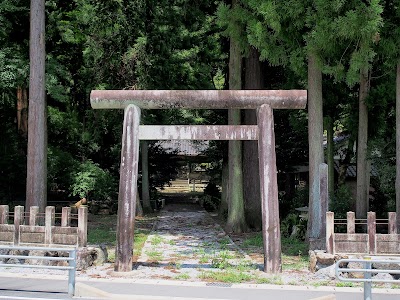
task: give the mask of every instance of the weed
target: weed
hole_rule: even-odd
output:
[[[211,263],[213,268],[224,269],[225,269],[231,266],[231,264],[229,261],[229,259],[233,259],[235,257],[228,251],[222,251],[220,252],[219,252],[218,256],[214,256]]]
[[[160,261],[162,258],[162,252],[154,250],[150,250],[152,251],[146,251],[146,254],[151,260],[156,261]]]
[[[159,245],[164,242],[164,239],[158,235],[154,235],[151,240],[151,244],[155,246]]]
[[[279,276],[273,276],[271,277],[261,277],[256,279],[256,283],[259,284],[270,284],[279,285],[283,285],[284,283],[281,277]]]
[[[263,247],[263,241],[262,234],[260,233],[252,237],[245,240],[244,241],[242,245],[244,247]]]
[[[186,273],[181,273],[183,274],[180,274],[174,277],[174,279],[179,280],[186,280],[190,279],[190,275]]]
[[[336,287],[354,287],[354,283],[350,282],[337,282],[336,285]]]
[[[209,281],[225,282],[232,283],[238,283],[242,282],[251,281],[254,279],[254,276],[246,272],[236,272],[238,271],[231,269],[230,269],[222,271],[216,272],[211,271],[203,272],[199,275],[199,278],[202,279]]]

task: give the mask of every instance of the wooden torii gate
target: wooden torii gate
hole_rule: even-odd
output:
[[[115,266],[115,271],[122,272],[132,271],[133,238],[137,190],[139,147],[139,140],[258,140],[261,195],[264,251],[264,272],[275,273],[281,271],[281,246],[276,162],[273,109],[304,109],[307,102],[307,90],[151,90],[93,90],[90,95],[92,108],[97,109],[124,109],[124,117],[122,143],[118,204],[117,239]],[[257,109],[258,125],[218,125],[214,126],[202,125],[193,126],[189,125],[140,125],[140,115],[141,109],[175,109]]]

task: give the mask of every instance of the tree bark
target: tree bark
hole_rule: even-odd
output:
[[[224,157],[222,164],[222,186],[221,197],[221,201],[219,209],[219,215],[225,217],[226,217],[228,210],[228,200],[229,194],[228,196],[229,186],[228,188],[229,180],[229,169],[227,160]]]
[[[239,233],[243,232],[247,229],[244,210],[243,185],[242,160],[242,141],[229,141],[228,159],[229,163],[229,186],[228,217],[226,227],[226,231]],[[231,37],[230,44],[229,79],[229,89],[234,90],[240,90],[242,85],[241,78],[242,64],[241,49],[238,41]],[[232,109],[228,111],[228,124],[233,125],[241,125],[241,112],[237,109]],[[238,0],[232,0],[232,8],[237,4]]]
[[[397,229],[397,233],[400,233],[400,59],[397,64],[396,81],[396,183],[395,187],[396,191],[396,207]]]
[[[148,141],[143,140],[142,142],[141,140],[141,152],[142,174],[142,192],[143,208],[143,212],[147,214],[147,213],[151,213],[153,211],[151,206],[149,189],[150,189],[149,181],[148,156]]]
[[[362,69],[360,73],[359,103],[359,118],[358,131],[357,154],[357,188],[356,211],[356,218],[366,218],[368,209],[369,183],[369,171],[367,157],[368,129],[368,110],[365,101],[369,92],[368,69]]]
[[[28,134],[28,101],[27,90],[26,88],[18,87],[17,90],[17,123],[18,133],[25,139],[27,138]]]
[[[314,53],[310,53],[308,59],[308,127],[309,149],[309,208],[308,231],[308,236],[310,240],[310,246],[312,246],[312,241],[316,239],[320,238],[321,217],[320,212],[319,178],[319,166],[323,161],[323,111],[322,88],[322,73],[318,65],[317,57]]]
[[[40,211],[44,212],[47,202],[47,120],[45,90],[45,0],[31,0],[30,23],[30,75],[29,98],[28,131],[27,166],[26,210],[29,211],[31,206],[39,206]]]
[[[326,118],[327,141],[327,161],[326,159],[328,166],[328,194],[331,198],[334,193],[334,143],[333,139],[334,131],[334,124],[333,119],[329,114]]]
[[[258,157],[258,141],[243,141],[243,178],[245,206],[245,212],[247,225],[258,232],[262,227],[261,203],[260,186],[259,164]],[[251,46],[249,55],[245,60],[245,79],[244,88],[250,90],[258,90],[263,88],[263,80],[261,64],[259,57],[259,52]],[[256,110],[245,110],[244,117],[244,124],[249,125],[257,125],[257,119]]]

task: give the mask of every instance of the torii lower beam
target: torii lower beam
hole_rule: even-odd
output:
[[[120,181],[118,203],[117,249],[116,254],[115,271],[125,272],[132,271],[133,238],[136,201],[139,143],[139,139],[182,139],[215,140],[258,140],[259,148],[260,172],[264,252],[264,272],[275,273],[281,271],[281,244],[279,220],[279,209],[273,113],[273,109],[304,109],[307,102],[307,91],[303,90],[217,90],[170,90],[144,91],[134,90],[114,91],[96,90],[91,92],[91,104],[94,109],[125,109],[122,143]],[[178,126],[140,126],[140,109],[170,109],[173,108],[202,109],[258,109],[258,126],[190,126],[186,125]]]

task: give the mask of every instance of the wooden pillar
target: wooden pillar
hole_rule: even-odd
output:
[[[335,250],[334,237],[334,213],[332,212],[327,212],[326,215],[326,249],[327,253],[332,254],[334,254]]]
[[[353,212],[347,212],[347,233],[350,234],[354,234],[355,232],[355,213]]]
[[[71,223],[71,207],[63,207],[62,209],[61,226],[62,227],[70,227]],[[78,218],[78,224],[79,222],[79,216]]]
[[[258,118],[259,138],[258,142],[259,156],[260,180],[261,201],[262,211],[262,230],[264,246],[264,272],[273,273],[281,272],[281,239],[280,234],[279,211],[276,159],[273,111],[270,105],[262,105],[258,111]]]
[[[0,224],[8,224],[9,212],[9,206],[7,205],[0,205]]]
[[[20,230],[19,226],[23,224],[24,216],[23,217],[24,211],[24,207],[22,206],[15,206],[14,211],[14,245],[19,245],[20,235]]]
[[[128,105],[125,110],[124,117],[121,156],[120,179],[118,203],[117,241],[116,250],[115,271],[124,272],[132,271],[133,240],[134,230],[134,222],[136,205],[137,189],[138,164],[139,152],[139,141],[138,137],[140,120],[140,109],[134,105]]]
[[[319,185],[320,189],[321,205],[321,209],[320,216],[321,220],[320,229],[320,234],[319,236],[322,241],[326,240],[324,238],[326,235],[326,214],[328,211],[329,205],[329,201],[328,170],[328,165],[324,163],[322,163],[319,167],[320,184]],[[321,249],[325,248],[326,247],[322,247]]]
[[[45,244],[48,245],[52,244],[52,227],[54,226],[55,222],[55,207],[53,206],[47,206],[45,212]]]
[[[397,223],[396,212],[389,212],[388,215],[388,233],[391,234],[397,234]]]
[[[29,221],[29,225],[34,226],[38,225],[38,220],[39,206],[31,206],[30,209]]]
[[[367,215],[368,238],[369,244],[369,254],[376,254],[376,213],[374,212],[368,212]]]
[[[88,208],[85,206],[80,206],[78,210],[78,243],[79,247],[86,247],[87,245],[87,230],[88,212]]]

